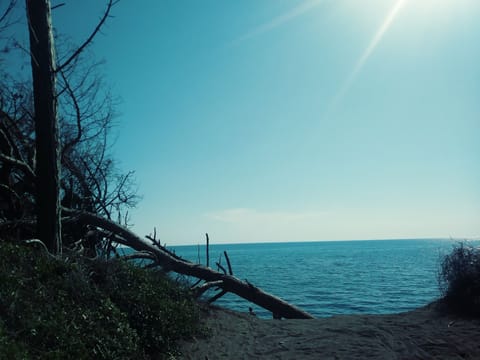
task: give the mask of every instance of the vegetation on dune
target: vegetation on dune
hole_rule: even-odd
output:
[[[76,255],[54,258],[46,253],[43,248],[13,244],[1,241],[0,248],[0,353],[5,359],[137,359],[166,358],[175,353],[175,340],[192,335],[197,331],[198,311],[196,304],[186,289],[157,270],[140,269],[122,260],[94,261]]]
[[[480,316],[480,248],[464,242],[461,242],[454,246],[452,252],[444,257],[441,266],[439,276],[439,285],[443,296],[442,303],[447,311],[469,316]]]

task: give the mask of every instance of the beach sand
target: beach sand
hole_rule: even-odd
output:
[[[181,359],[199,359],[204,360],[233,359],[480,359],[480,321],[439,314],[434,304],[406,313],[387,315],[353,315],[337,316],[312,320],[263,320],[251,315],[213,307],[202,310],[202,325],[206,327],[207,335],[181,342]]]

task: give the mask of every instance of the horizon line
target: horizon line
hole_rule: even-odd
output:
[[[480,237],[423,237],[419,238],[412,237],[408,238],[384,238],[362,239],[349,239],[327,240],[310,240],[288,241],[262,241],[254,242],[256,241],[236,242],[220,242],[216,243],[210,241],[209,246],[224,245],[243,245],[248,244],[252,245],[259,244],[257,245],[266,244],[275,244],[298,243],[304,243],[327,242],[343,242],[366,241],[401,241],[418,240],[423,241],[427,240],[452,241],[480,241]],[[166,244],[166,247],[193,246],[205,246],[205,242],[199,243],[182,244],[170,245]]]

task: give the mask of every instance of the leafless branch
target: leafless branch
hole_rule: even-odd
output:
[[[25,143],[26,139],[21,135],[21,131],[19,129],[16,121],[6,113],[0,109],[0,120],[4,120],[6,122],[0,121],[0,129],[1,135],[4,139],[5,143],[10,147],[11,151],[10,156],[12,156],[20,161],[28,164],[24,159],[17,145],[15,140],[13,138],[11,128],[13,128],[13,132],[17,133],[17,137],[20,141]]]
[[[38,239],[29,239],[24,241],[27,244],[39,244],[46,252],[50,257],[56,258],[56,256],[49,252],[49,251],[45,243]]]
[[[31,168],[28,164],[22,161],[16,159],[12,157],[6,155],[2,153],[0,153],[0,160],[11,164],[22,170],[26,175],[33,179],[35,178],[35,174]]]
[[[136,252],[132,254],[122,256],[121,258],[125,260],[132,260],[143,259],[150,260],[155,262],[156,261],[156,257],[152,253],[145,251],[139,251],[141,252]]]
[[[221,270],[224,274],[227,274],[227,272],[225,268],[218,262],[216,262],[217,268],[217,269]]]
[[[210,304],[214,302],[223,296],[227,293],[227,291],[223,290],[221,291],[207,301]]]
[[[73,103],[76,116],[77,133],[75,137],[64,145],[62,152],[61,158],[64,159],[64,154],[68,152],[73,146],[79,142],[82,136],[81,113],[79,105],[76,97],[71,87],[67,78],[66,77],[64,72],[60,70],[59,72],[62,78],[65,85],[66,90]]]
[[[100,30],[104,24],[107,18],[109,17],[111,9],[118,1],[109,0],[105,11],[103,16],[89,37],[85,40],[83,44],[78,47],[76,51],[61,65],[57,67],[56,72],[58,72],[62,70],[71,63],[74,59],[78,57],[81,52],[93,41],[93,39]]]
[[[209,237],[208,233],[204,234],[206,235],[206,266],[209,267]]]
[[[191,290],[193,291],[194,295],[195,298],[199,298],[202,295],[209,289],[213,287],[217,287],[222,285],[224,281],[220,280],[216,280],[216,281],[207,282],[199,286],[192,287]]]
[[[65,5],[65,3],[59,3],[59,4],[52,6],[51,9],[52,10],[56,9]]]
[[[0,31],[4,30],[11,24],[7,19],[11,13],[16,3],[16,0],[10,0],[7,6],[3,12],[0,16]],[[1,24],[5,22],[7,23],[3,24]]]
[[[231,265],[230,260],[226,251],[224,251],[224,255],[227,263],[229,274],[229,275],[233,275],[233,271]]]

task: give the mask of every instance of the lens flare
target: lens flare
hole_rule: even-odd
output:
[[[287,12],[281,15],[276,17],[265,23],[253,29],[247,33],[236,40],[236,42],[243,41],[264,33],[272,30],[310,11],[324,2],[324,0],[305,0],[297,6],[291,9]]]
[[[349,90],[358,75],[388,30],[394,21],[399,12],[408,0],[398,0],[394,5],[377,31],[367,47],[358,60],[348,78],[344,82],[338,93],[336,95],[331,104],[329,113],[333,112]]]

